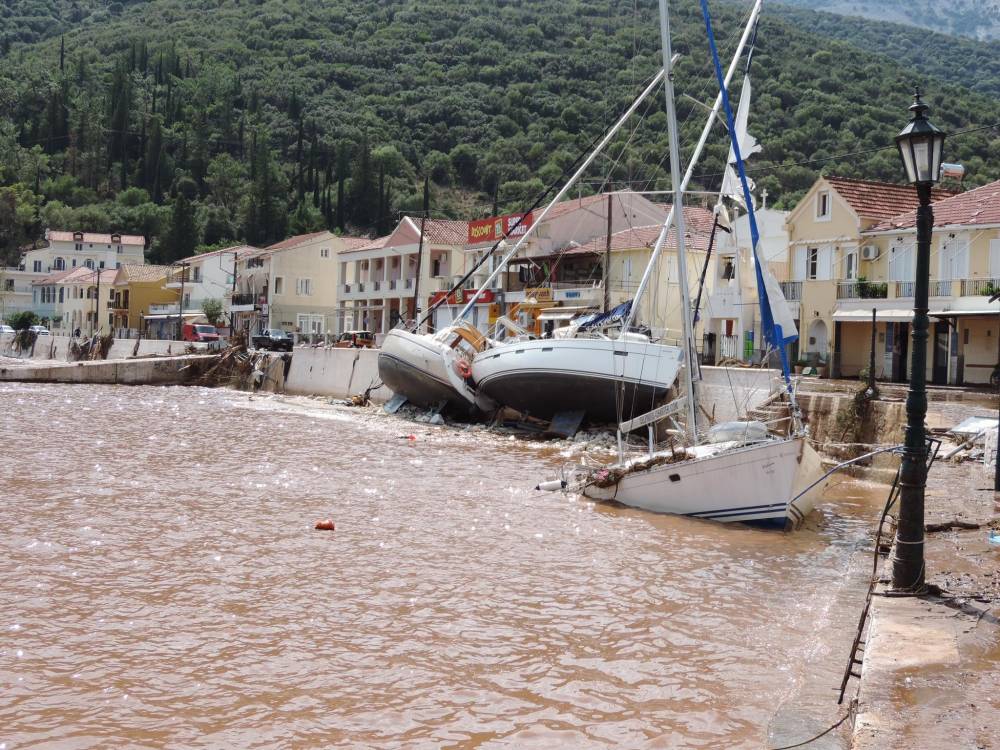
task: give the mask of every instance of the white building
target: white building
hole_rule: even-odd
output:
[[[115,269],[124,264],[144,264],[145,238],[141,236],[48,230],[45,236],[49,246],[28,251],[22,256],[21,270],[33,273],[49,273],[81,267],[93,269]]]
[[[233,295],[236,288],[235,282],[238,260],[248,253],[260,253],[260,248],[244,245],[238,245],[188,257],[178,262],[166,279],[165,288],[176,290],[179,295],[183,289],[183,307],[185,312],[202,312],[205,300],[219,300],[222,304],[222,315],[228,325]]]

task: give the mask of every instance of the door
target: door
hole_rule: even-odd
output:
[[[909,323],[896,323],[890,325],[894,330],[892,340],[893,340],[892,359],[892,380],[895,382],[907,382],[908,351],[909,339]]]
[[[935,325],[933,335],[933,359],[932,380],[933,384],[942,385],[947,383],[949,352],[949,328],[947,323],[938,321]]]
[[[1000,279],[1000,239],[990,240],[989,249],[989,274],[991,279],[995,280]]]

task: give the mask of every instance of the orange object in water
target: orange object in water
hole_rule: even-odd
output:
[[[315,526],[315,530],[328,530],[332,531],[335,530],[335,525],[333,519],[325,519],[317,522]]]

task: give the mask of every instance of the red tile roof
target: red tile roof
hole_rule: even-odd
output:
[[[579,209],[588,207],[607,200],[606,194],[601,193],[580,198],[563,201],[553,206],[545,218],[547,220],[553,219]],[[541,214],[542,208],[536,212],[536,216]]]
[[[239,257],[251,252],[259,251],[261,249],[252,246],[244,245],[238,245],[194,255],[183,259],[183,262],[188,262],[206,259],[214,256],[235,254]]]
[[[653,247],[660,233],[661,224],[632,228],[612,234],[611,243],[612,252]],[[685,246],[687,251],[703,252],[707,251],[710,234],[710,225],[707,231],[693,227],[686,227],[686,241]],[[599,254],[605,252],[606,238],[600,237],[582,245],[572,245],[562,251],[561,255]],[[676,239],[676,229],[672,228],[665,245],[667,250],[675,250],[677,246]]]
[[[842,199],[847,202],[859,217],[868,219],[883,220],[888,219],[916,208],[918,202],[915,188],[911,185],[905,185],[833,176],[826,176],[826,180]],[[932,201],[936,202],[954,195],[954,191],[936,187],[932,192]]]
[[[88,233],[83,233],[83,238],[81,242],[99,244],[111,244],[134,245],[145,246],[145,237],[132,235],[120,235],[120,242],[112,242],[112,234]],[[49,230],[47,234],[47,238],[50,242],[55,241],[74,242],[74,231]]]
[[[424,235],[425,241],[439,244],[464,246],[468,241],[468,221],[437,219],[427,219],[424,225]],[[420,217],[406,217],[411,221],[419,231],[420,225]]]
[[[935,226],[971,226],[1000,224],[1000,179],[984,186],[934,202],[933,209]],[[914,228],[916,221],[916,213],[915,209],[893,217],[874,226],[868,231],[875,232]]]
[[[277,243],[271,245],[266,248],[267,251],[279,251],[292,248],[328,234],[326,231],[317,232],[294,236],[288,238]]]
[[[362,237],[353,237],[339,236],[337,238],[344,247],[339,251],[341,252],[345,249],[356,249],[370,245],[374,241],[370,238]]]
[[[81,272],[91,273],[90,269],[84,266],[63,270],[51,273],[40,279],[32,281],[32,285],[46,285],[53,284],[64,281],[67,277],[78,274]]]
[[[166,278],[176,267],[163,265],[135,264],[125,264],[119,268],[116,276],[120,277],[122,285],[131,282],[136,282],[140,283],[144,282],[157,281]]]
[[[387,235],[379,238],[363,240],[363,243],[356,246],[348,246],[340,250],[339,253],[349,253],[370,250],[380,249],[384,247],[392,235]]]

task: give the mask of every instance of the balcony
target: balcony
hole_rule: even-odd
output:
[[[951,280],[930,280],[929,285],[929,297],[947,297],[951,296]],[[915,281],[897,281],[892,283],[895,285],[895,298],[910,298],[914,297],[915,289]]]
[[[851,282],[838,282],[836,298],[840,300],[865,299],[888,299],[888,283],[884,282],[853,281]]]
[[[352,285],[346,282],[343,286],[343,290],[345,294],[350,294],[352,290]]]
[[[231,302],[232,306],[251,306],[255,305],[257,296],[253,293],[237,293],[231,295]]]
[[[780,287],[783,295],[787,301],[800,301],[802,297],[802,281],[786,281],[784,282],[780,282]]]
[[[961,296],[992,296],[1000,292],[1000,279],[963,279],[961,282]]]

